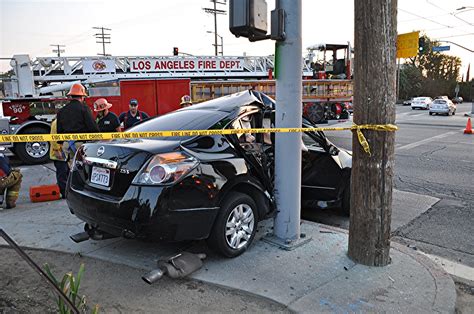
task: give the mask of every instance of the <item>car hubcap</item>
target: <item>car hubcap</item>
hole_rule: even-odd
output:
[[[48,152],[49,144],[48,142],[32,142],[34,143],[27,142],[25,145],[25,149],[28,155],[34,158],[40,158],[44,157],[47,153]]]
[[[245,204],[238,204],[231,212],[227,220],[226,227],[226,240],[228,245],[233,249],[239,249],[243,247],[247,244],[251,237],[254,229],[255,220],[252,209],[249,205]]]

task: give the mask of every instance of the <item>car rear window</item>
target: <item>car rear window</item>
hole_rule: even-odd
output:
[[[436,100],[435,99],[434,104],[445,104],[448,102],[445,100]]]
[[[140,132],[161,131],[184,130],[208,130],[225,117],[229,113],[213,110],[178,110],[146,121],[127,130],[127,132]],[[191,137],[161,137],[158,139],[171,140],[186,139]]]

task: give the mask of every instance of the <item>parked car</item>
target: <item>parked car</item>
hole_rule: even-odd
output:
[[[244,252],[253,241],[259,220],[274,216],[276,212],[274,189],[274,149],[275,135],[246,133],[228,135],[169,137],[105,141],[84,144],[77,151],[67,185],[67,203],[71,212],[86,223],[85,229],[89,233],[130,238],[147,238],[151,240],[186,240],[207,239],[211,248],[227,257],[234,257]],[[151,119],[131,128],[127,132],[171,130],[228,129],[242,129],[267,127],[273,125],[275,102],[261,92],[245,91],[198,104]],[[302,201],[309,206],[321,201],[331,204],[339,204],[348,215],[350,210],[350,178],[352,162],[351,152],[338,148],[328,140],[322,132],[304,132],[304,139],[302,165]],[[303,127],[315,127],[308,119],[303,119]]]
[[[425,110],[429,109],[430,106],[433,100],[432,98],[428,97],[418,97],[414,98],[411,104],[411,109],[413,110],[418,108],[419,109],[425,109]]]
[[[456,106],[451,100],[441,99],[435,99],[430,107],[429,111],[429,115],[438,114],[455,115],[456,110]]]
[[[412,97],[404,101],[403,102],[403,106],[407,106],[411,105],[414,98],[415,97]]]

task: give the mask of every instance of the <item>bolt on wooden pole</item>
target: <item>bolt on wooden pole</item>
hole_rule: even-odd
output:
[[[351,259],[358,263],[371,266],[384,266],[390,263],[390,225],[391,219],[394,155],[394,132],[385,132],[365,130],[364,133],[370,145],[371,155],[366,154],[359,143],[355,134],[353,136],[353,160],[351,188],[351,212],[349,234],[349,247],[348,254]],[[395,120],[396,82],[396,68],[397,0],[368,0],[362,1],[354,0],[355,14],[355,48],[354,71],[354,124],[393,124]]]

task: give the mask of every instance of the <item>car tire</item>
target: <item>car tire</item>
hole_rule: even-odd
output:
[[[342,195],[341,204],[341,209],[343,214],[347,216],[350,216],[350,185],[348,184],[344,190]]]
[[[429,112],[430,117],[432,115],[434,114],[431,112]]]
[[[452,113],[452,115],[455,115],[456,111],[454,110]]]
[[[223,201],[219,212],[210,235],[207,241],[210,248],[216,252],[226,257],[232,258],[241,255],[251,244],[256,234],[258,221],[258,213],[255,201],[248,195],[237,192],[231,192]]]
[[[41,164],[49,161],[49,152],[50,146],[49,142],[41,142],[33,143],[27,142],[29,143],[16,143],[14,147],[14,153],[18,156],[20,160],[27,164]],[[27,129],[23,134],[49,134],[48,130],[42,128],[35,127]]]

